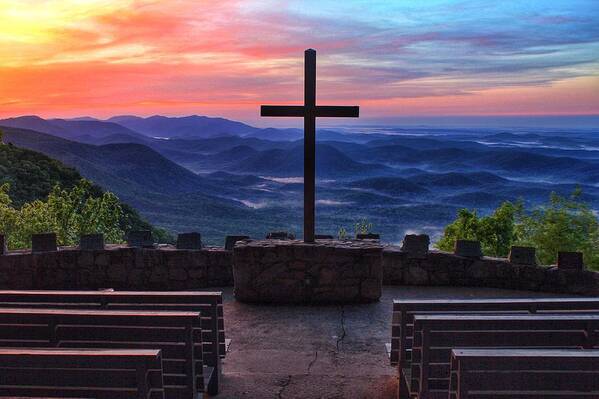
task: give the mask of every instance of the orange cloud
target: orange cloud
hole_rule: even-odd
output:
[[[276,7],[260,6],[255,2],[231,0],[160,0],[22,1],[0,0],[0,113],[4,116],[23,114],[57,116],[167,113],[172,114],[201,113],[250,119],[255,118],[260,103],[294,103],[302,100],[302,50],[308,46],[319,49],[318,99],[323,103],[347,103],[363,105],[363,116],[458,114],[599,113],[599,84],[592,58],[584,52],[578,55],[581,61],[568,61],[574,57],[549,58],[558,50],[536,53],[527,48],[512,50],[513,40],[509,33],[493,34],[485,31],[459,34],[444,32],[439,24],[428,30],[421,28],[403,31],[403,27],[369,23],[358,14],[353,18],[332,18],[293,11],[291,2],[277,2]],[[520,59],[517,50],[526,53]],[[565,25],[577,21],[563,20]]]

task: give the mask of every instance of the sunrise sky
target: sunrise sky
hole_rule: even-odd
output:
[[[292,103],[303,100],[303,49],[311,47],[318,50],[318,103],[361,106],[361,115],[372,120],[393,116],[559,114],[599,114],[599,0],[490,1],[476,0],[384,0],[317,0],[242,1],[236,0],[0,0],[0,117],[34,114],[46,117],[96,116],[105,117],[117,114],[164,115],[204,114],[257,122],[260,103]]]

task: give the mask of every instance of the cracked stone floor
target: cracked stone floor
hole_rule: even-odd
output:
[[[303,398],[396,398],[397,386],[397,371],[389,365],[384,344],[390,341],[392,300],[396,298],[418,297],[423,298],[508,297],[548,295],[528,292],[473,288],[431,287],[385,287],[380,302],[365,305],[325,306],[279,306],[251,305],[235,302],[233,295],[233,288],[223,288],[226,335],[232,340],[229,352],[223,362],[224,373],[218,398]]]

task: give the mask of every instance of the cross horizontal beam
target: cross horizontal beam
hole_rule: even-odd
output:
[[[261,108],[261,116],[276,117],[303,117],[307,116],[307,108],[303,106],[285,106],[263,105]],[[359,106],[316,106],[314,114],[315,117],[352,117],[356,118],[359,117]]]

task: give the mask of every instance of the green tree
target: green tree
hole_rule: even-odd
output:
[[[7,235],[9,247],[13,249],[20,248],[27,248],[30,244],[30,238],[33,233],[56,232],[59,245],[76,245],[81,234],[98,233],[104,233],[106,242],[121,242],[124,234],[121,224],[123,217],[123,211],[119,199],[113,194],[109,192],[104,192],[95,197],[92,192],[94,187],[89,181],[83,179],[69,191],[56,186],[51,191],[46,201],[36,200],[26,203],[19,209],[13,207],[9,194],[9,184],[0,185],[0,226],[1,232]]]
[[[514,240],[515,228],[515,215],[522,207],[522,203],[505,202],[489,216],[479,217],[475,210],[471,211],[466,209],[461,209],[458,213],[457,219],[452,223],[445,227],[443,236],[436,244],[437,248],[447,251],[452,251],[456,240],[460,239],[475,240],[480,241],[483,251],[486,255],[498,257],[507,255]]]
[[[456,239],[467,239],[480,240],[484,255],[506,257],[512,245],[524,245],[536,247],[540,264],[555,264],[557,251],[579,251],[583,253],[586,265],[599,270],[599,221],[588,205],[580,200],[581,191],[577,190],[568,198],[552,193],[548,203],[529,211],[525,210],[521,201],[515,204],[506,201],[489,216],[479,217],[476,212],[465,209],[460,210],[455,221],[445,227],[443,237],[434,245],[441,250],[452,251]]]
[[[548,204],[528,213],[522,212],[518,215],[517,234],[517,243],[523,245],[529,245],[537,248],[537,255],[541,264],[551,264],[555,262],[558,251],[579,251],[583,253],[586,265],[599,269],[599,221],[588,205],[580,200],[582,192],[578,188],[569,198],[560,196],[552,193]]]

